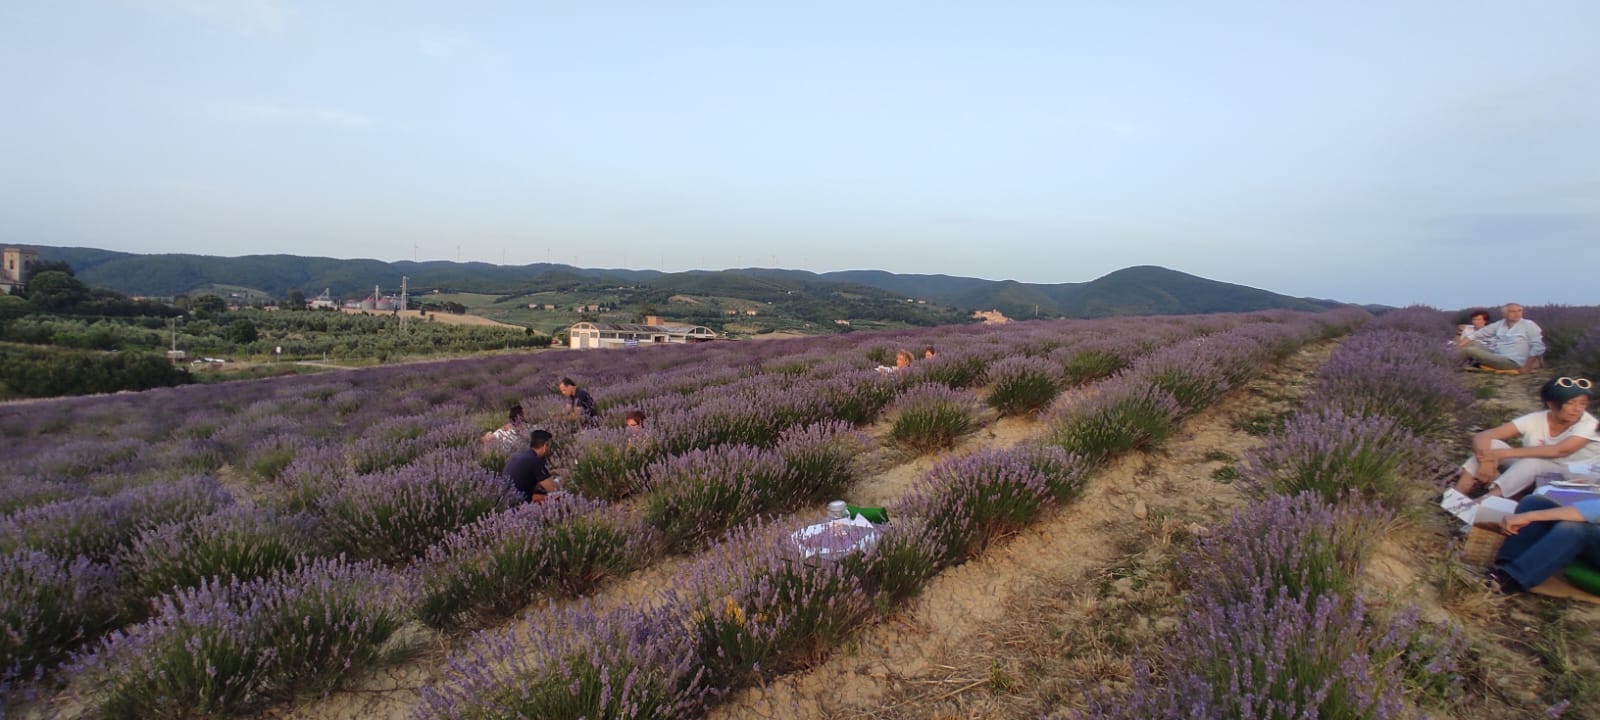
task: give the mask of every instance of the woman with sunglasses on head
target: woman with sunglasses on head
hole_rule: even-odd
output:
[[[1562,463],[1588,463],[1600,457],[1600,422],[1586,411],[1593,393],[1593,382],[1584,378],[1560,377],[1546,382],[1539,391],[1546,410],[1524,415],[1502,425],[1479,432],[1473,438],[1474,455],[1462,465],[1462,473],[1456,485],[1458,491],[1468,493],[1486,484],[1491,495],[1512,497],[1533,486],[1535,476],[1541,473],[1563,471]],[[1512,448],[1506,441],[1520,437],[1521,447]]]

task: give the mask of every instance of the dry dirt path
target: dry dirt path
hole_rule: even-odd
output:
[[[973,561],[945,571],[926,586],[919,598],[885,621],[866,629],[822,664],[738,693],[708,716],[715,720],[829,718],[943,718],[1032,717],[1064,697],[1078,681],[1127,676],[1129,647],[1092,648],[1093,643],[1124,643],[1141,633],[1153,639],[1176,621],[1126,611],[1170,591],[1158,582],[1141,584],[1139,567],[1155,566],[1175,535],[1203,531],[1242,501],[1238,490],[1211,477],[1262,441],[1241,427],[1296,408],[1317,368],[1337,344],[1325,341],[1305,348],[1184,423],[1178,436],[1156,452],[1128,454],[1095,474],[1081,497]],[[1012,426],[996,444],[1007,445],[1032,434]],[[1103,634],[1110,617],[1131,623],[1126,632]]]

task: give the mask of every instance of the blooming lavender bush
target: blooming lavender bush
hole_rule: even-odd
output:
[[[656,438],[658,429],[645,430],[611,429],[591,429],[579,435],[571,453],[571,469],[566,478],[570,488],[586,496],[610,500],[622,499],[636,492],[644,480],[643,474],[648,466],[664,454]],[[670,428],[672,421],[665,421],[665,425]],[[664,422],[658,418],[658,427]]]
[[[286,489],[283,503],[287,510],[294,512],[316,509],[328,494],[347,484],[353,473],[349,468],[343,448],[332,445],[315,445],[298,450],[294,459],[289,462],[280,473],[279,481]]]
[[[730,535],[701,562],[691,569],[681,591],[672,599],[679,617],[687,617],[694,646],[703,670],[702,681],[709,689],[724,690],[742,686],[767,673],[783,673],[808,663],[843,638],[849,630],[868,616],[873,605],[859,578],[847,565],[831,562],[803,563],[788,540],[788,528],[777,524]]]
[[[1355,582],[1387,515],[1381,507],[1356,503],[1334,506],[1315,493],[1274,497],[1237,512],[1212,536],[1198,539],[1194,548],[1180,558],[1195,595],[1219,602],[1246,602],[1257,589],[1285,589],[1294,597],[1347,597],[1354,594]]]
[[[708,450],[696,450],[655,463],[649,471],[650,488],[644,500],[644,522],[661,531],[669,549],[675,552],[689,551],[758,514],[791,505],[803,489],[791,487],[787,469],[781,457],[772,451],[744,446],[722,446]]]
[[[962,350],[949,350],[939,353],[936,357],[915,363],[909,370],[903,371],[903,382],[909,386],[929,383],[941,385],[954,389],[974,387],[983,383],[990,363],[994,356],[991,350],[979,348]]]
[[[1336,409],[1353,416],[1380,415],[1392,417],[1413,433],[1425,436],[1454,432],[1454,418],[1472,402],[1471,395],[1453,373],[1454,361],[1437,339],[1395,331],[1374,331],[1369,328],[1345,341],[1318,371],[1317,384],[1308,407],[1314,409]]]
[[[450,658],[444,680],[422,688],[422,701],[412,716],[417,719],[546,718],[553,720],[646,720],[692,716],[693,710],[709,700],[700,680],[702,673],[688,627],[666,610],[625,608],[602,613],[582,605],[563,609],[552,607],[541,614],[541,621],[524,624],[521,628],[477,635],[471,648]]]
[[[961,518],[923,517],[908,515],[881,529],[877,540],[866,552],[848,556],[840,562],[852,573],[859,578],[880,612],[885,612],[894,605],[918,593],[927,582],[947,566],[951,546],[957,544],[953,528],[970,527],[970,521]]]
[[[1097,464],[1115,455],[1132,450],[1152,447],[1162,442],[1175,431],[1182,409],[1169,393],[1150,385],[1134,381],[1124,376],[1104,383],[1090,392],[1067,396],[1050,414],[1045,442]]]
[[[143,617],[146,600],[180,588],[195,587],[208,578],[235,578],[246,580],[293,568],[302,555],[312,554],[317,550],[315,522],[306,515],[286,516],[254,506],[234,505],[214,513],[145,530],[118,554],[116,565],[123,574],[132,617]]]
[[[1396,508],[1406,500],[1407,480],[1438,460],[1436,447],[1415,435],[1397,418],[1381,416],[1356,417],[1331,408],[1298,413],[1288,418],[1282,431],[1272,437],[1267,444],[1248,452],[1241,477],[1244,488],[1258,497],[1268,494],[1292,495],[1312,491],[1331,503],[1351,494],[1372,498]]]
[[[977,554],[996,538],[1026,526],[1046,507],[1053,503],[1054,495],[1043,474],[1026,461],[1027,456],[1008,450],[986,450],[968,456],[947,460],[935,465],[902,502],[899,514],[922,518],[941,550],[940,565],[954,564]]]
[[[577,498],[524,505],[478,520],[433,547],[411,575],[420,590],[419,617],[432,626],[447,625],[463,611],[485,617],[502,617],[527,605],[533,593],[569,596],[585,593],[607,577],[615,577],[642,566],[654,556],[658,543],[654,532],[636,520],[605,510],[601,503]]]
[[[97,715],[109,718],[187,717],[232,713],[253,699],[308,681],[329,688],[351,669],[372,660],[380,644],[400,625],[408,597],[396,591],[391,577],[371,565],[350,565],[338,559],[314,561],[298,570],[248,582],[212,580],[163,598],[153,619],[110,636],[95,651],[79,660],[72,669],[93,691],[88,700]]]
[[[1415,305],[1389,311],[1379,315],[1366,325],[1364,331],[1388,331],[1406,333],[1428,338],[1451,338],[1455,333],[1450,318],[1447,314],[1431,307]]]
[[[295,436],[285,434],[266,436],[252,443],[245,452],[242,465],[258,478],[267,481],[277,481],[282,477],[289,464],[293,462],[304,443],[301,439]]]
[[[868,447],[869,440],[842,422],[826,422],[787,430],[780,436],[775,449],[783,461],[787,476],[786,485],[794,491],[791,497],[794,502],[815,502],[829,500],[842,496],[861,477],[857,459]]]
[[[1021,444],[1008,451],[1011,456],[1033,471],[1039,473],[1056,501],[1063,502],[1075,496],[1083,487],[1092,468],[1090,464],[1056,446],[1027,444]]]
[[[8,515],[18,510],[47,504],[72,497],[80,497],[88,491],[82,483],[69,481],[55,482],[32,476],[21,475],[0,479],[0,515]]]
[[[116,578],[110,568],[81,557],[71,560],[60,560],[38,551],[19,550],[0,556],[0,683],[33,677],[64,657],[82,643],[108,630],[117,619]]]
[[[62,559],[70,559],[81,554],[97,561],[109,558],[116,548],[143,529],[210,512],[232,501],[231,496],[212,479],[196,477],[159,485],[131,488],[112,496],[62,501],[21,510],[0,521],[0,553],[25,548],[43,551]]]
[[[834,418],[858,426],[865,425],[875,421],[894,398],[896,393],[896,382],[882,373],[869,369],[851,371],[834,376],[821,383],[820,395],[829,415]]]
[[[1407,716],[1403,701],[1404,675],[1398,657],[1404,646],[1401,639],[1371,628],[1365,608],[1360,602],[1344,602],[1329,596],[1305,598],[1258,589],[1245,601],[1232,603],[1201,597],[1159,655],[1169,659],[1171,666],[1161,677],[1141,663],[1125,698],[1101,695],[1092,699],[1089,711],[1077,717],[1095,720],[1186,720],[1192,718],[1346,718],[1354,720],[1384,720]]]
[[[961,436],[973,431],[976,426],[979,405],[971,393],[935,384],[923,384],[906,389],[888,409],[894,421],[889,435],[896,443],[924,452],[951,446]]]
[[[509,485],[502,478],[482,470],[468,452],[459,451],[433,455],[396,470],[358,477],[335,488],[319,501],[318,512],[336,547],[356,557],[395,562],[415,556],[456,529],[491,512],[511,506],[516,499]]]
[[[1229,388],[1219,366],[1206,360],[1212,359],[1198,353],[1199,343],[1192,343],[1144,357],[1136,361],[1126,374],[1128,381],[1148,384],[1169,394],[1186,414],[1195,412],[1210,405]]]
[[[1017,415],[1035,412],[1049,406],[1059,392],[1061,383],[1058,377],[1058,368],[1048,361],[1041,358],[1027,357],[1012,357],[1000,361],[991,366],[989,372],[992,388],[987,403],[1003,415]]]

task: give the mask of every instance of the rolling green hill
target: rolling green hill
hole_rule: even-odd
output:
[[[142,296],[172,296],[210,287],[252,288],[280,298],[293,289],[311,295],[329,287],[335,297],[360,297],[376,285],[393,292],[403,274],[416,295],[432,291],[489,293],[513,298],[539,292],[609,294],[639,304],[664,305],[671,296],[711,296],[774,304],[774,309],[809,322],[830,323],[832,318],[877,319],[920,324],[995,308],[1012,317],[1097,317],[1115,315],[1212,313],[1282,308],[1312,310],[1336,306],[1337,302],[1287,296],[1255,288],[1211,280],[1156,266],[1128,267],[1088,282],[1043,284],[942,275],[898,274],[877,270],[840,271],[821,274],[797,270],[752,268],[665,274],[654,270],[589,269],[544,262],[515,267],[476,263],[352,260],[281,255],[222,257],[181,254],[142,255],[87,248],[38,247],[42,259],[68,261],[87,284]],[[908,297],[929,302],[905,307]]]

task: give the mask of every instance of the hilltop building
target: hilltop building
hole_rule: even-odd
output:
[[[569,347],[573,349],[615,348],[662,344],[679,344],[708,341],[716,338],[716,332],[704,326],[685,325],[607,323],[579,322],[569,328]]]
[[[1010,319],[1005,316],[1002,312],[996,309],[988,311],[974,311],[972,318],[982,320],[984,324],[1004,324],[1010,322]]]
[[[38,261],[38,253],[30,248],[13,247],[7,246],[0,254],[0,293],[10,293],[14,288],[21,287],[27,274]]]
[[[323,292],[314,299],[310,301],[308,305],[310,309],[323,309],[334,310],[338,309],[338,304],[331,298],[329,289],[325,288]]]

